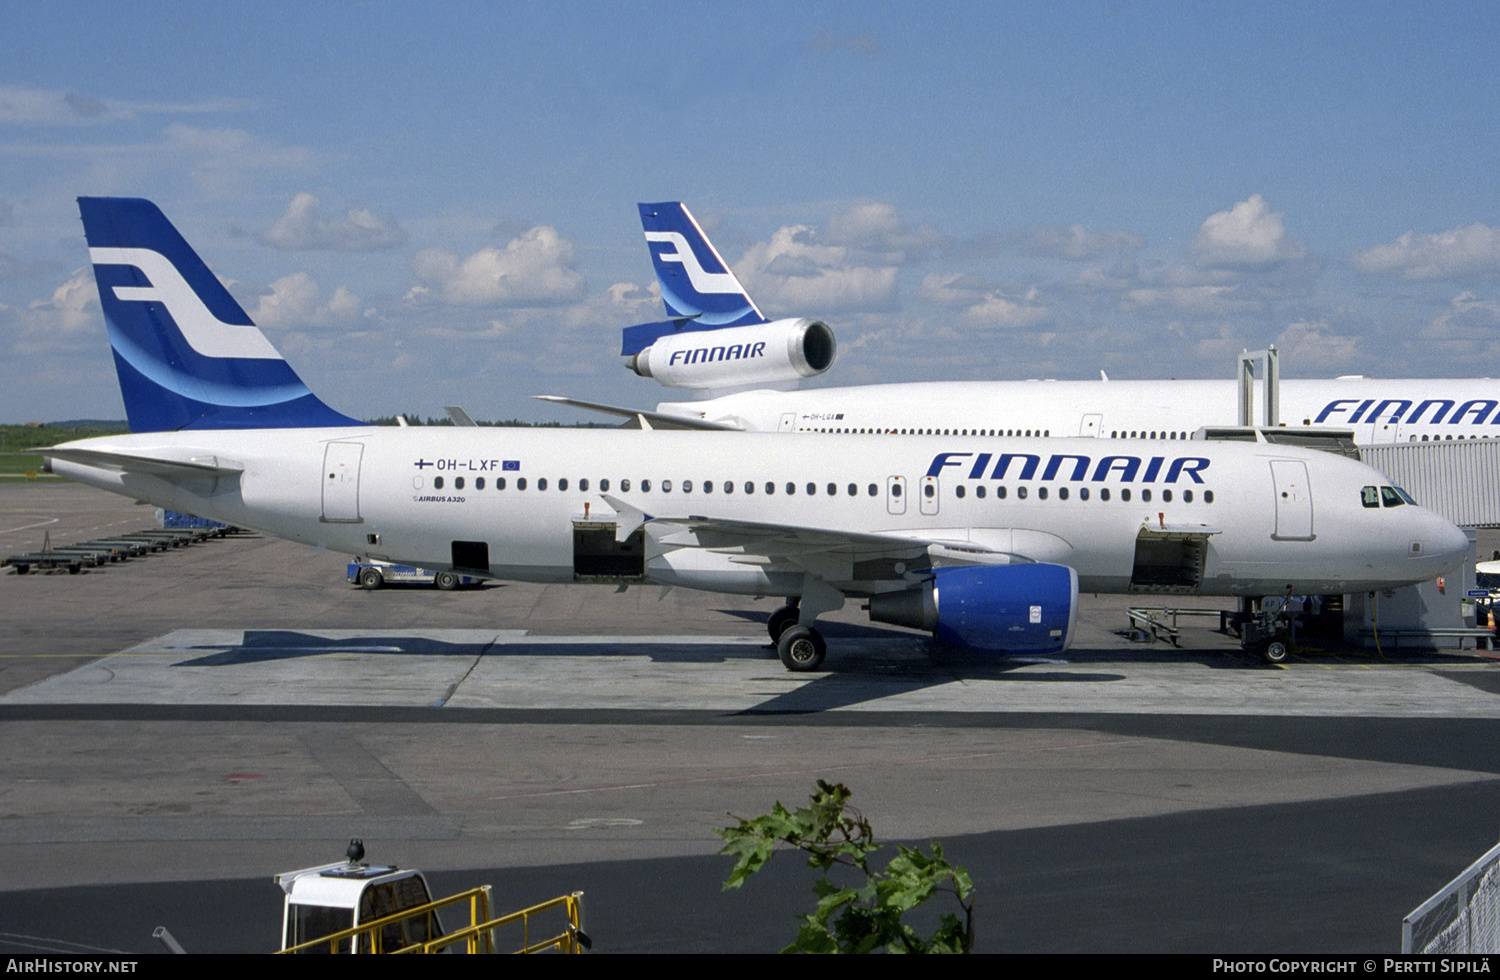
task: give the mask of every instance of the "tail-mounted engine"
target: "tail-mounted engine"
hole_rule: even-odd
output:
[[[652,378],[667,387],[714,388],[746,386],[796,380],[820,375],[832,365],[836,355],[836,340],[830,326],[816,319],[796,318],[748,326],[671,333],[657,338],[647,347],[626,356],[626,365],[640,376]]]

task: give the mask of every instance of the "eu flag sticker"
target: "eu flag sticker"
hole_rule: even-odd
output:
[[[502,471],[519,471],[520,467],[520,460],[504,460],[502,463]]]

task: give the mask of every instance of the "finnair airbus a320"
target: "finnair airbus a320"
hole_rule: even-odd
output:
[[[817,668],[826,650],[814,620],[851,598],[867,603],[871,619],[929,630],[942,641],[981,650],[1056,653],[1072,640],[1080,591],[1255,596],[1276,593],[1348,593],[1417,583],[1452,570],[1467,551],[1466,537],[1449,522],[1416,505],[1377,471],[1343,457],[1269,444],[933,437],[813,438],[729,433],[441,427],[378,428],[339,414],[311,393],[157,208],[143,199],[82,198],[79,203],[132,434],[71,442],[48,450],[55,473],[117,493],[311,545],[439,570],[533,582],[659,583],[727,593],[790,597],[770,622],[782,661],[794,671]]]
[[[665,202],[638,205],[669,320],[625,328],[622,349],[628,367],[667,386],[734,393],[694,401],[662,403],[644,417],[658,425],[680,424],[764,431],[1082,436],[1181,441],[1201,427],[1231,425],[1238,417],[1238,385],[1234,380],[962,381],[881,384],[800,390],[744,390],[760,385],[796,383],[827,371],[836,356],[836,339],[826,323],[805,317],[769,321],[758,309],[683,203]],[[1345,379],[1285,380],[1280,383],[1280,417],[1290,426],[1353,429],[1356,445],[1500,437],[1500,382],[1488,379]],[[631,416],[641,413],[554,397],[581,407]]]

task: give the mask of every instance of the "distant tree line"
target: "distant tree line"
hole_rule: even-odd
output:
[[[475,419],[476,425],[482,427],[594,428],[605,428],[614,427],[607,423],[587,422],[564,424],[556,421],[538,422],[529,422],[517,419],[489,421]],[[453,426],[454,422],[448,417],[428,417],[424,420],[417,413],[405,413],[401,416],[409,426]],[[379,426],[394,426],[399,424],[397,414],[364,420],[368,424]]]

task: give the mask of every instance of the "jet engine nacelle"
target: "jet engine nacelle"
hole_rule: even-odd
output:
[[[931,631],[940,642],[982,651],[1021,653],[1056,653],[1068,648],[1073,637],[1078,601],[1078,579],[1075,569],[1057,564],[1034,563],[997,566],[942,567],[934,570],[934,578],[917,589],[873,596],[868,607],[871,620]]]
[[[832,329],[823,322],[805,317],[739,327],[675,333],[655,340],[650,346],[626,358],[627,366],[641,376],[653,378],[667,387],[716,388],[773,383],[817,376],[830,368],[836,356],[836,341]]]

